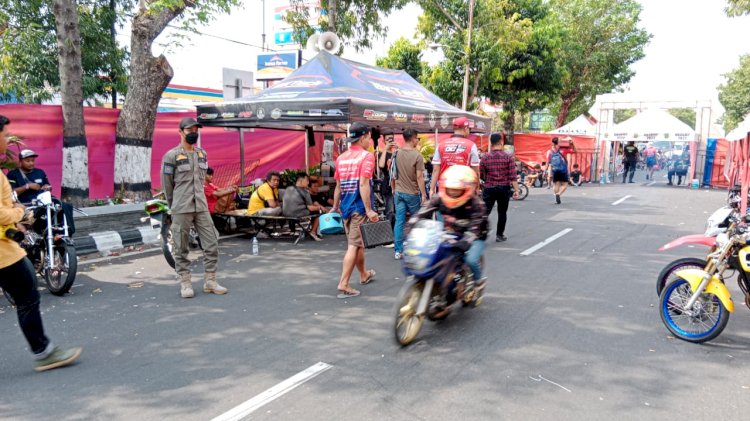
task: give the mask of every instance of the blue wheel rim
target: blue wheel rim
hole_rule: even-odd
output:
[[[688,284],[686,280],[680,279],[680,280],[670,283],[667,287],[664,297],[661,301],[661,310],[665,320],[671,330],[686,338],[695,339],[700,339],[708,336],[714,332],[717,329],[723,315],[724,309],[716,296],[711,296],[718,309],[716,313],[716,319],[712,326],[707,330],[702,332],[693,332],[685,330],[675,322],[669,308],[670,299],[674,291],[681,286]]]

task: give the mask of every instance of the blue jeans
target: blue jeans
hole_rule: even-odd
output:
[[[474,278],[477,282],[481,279],[482,275],[482,271],[481,264],[480,260],[483,254],[485,247],[485,240],[474,240],[469,250],[465,253],[464,262],[469,266],[473,273]]]
[[[394,197],[396,218],[395,216],[394,239],[395,246],[394,248],[394,252],[399,253],[403,253],[403,230],[407,216],[407,212],[412,215],[415,215],[419,210],[421,203],[421,195],[414,195],[401,192],[396,192]]]

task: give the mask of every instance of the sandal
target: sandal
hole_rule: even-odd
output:
[[[347,290],[339,290],[338,289],[339,293],[336,298],[343,299],[350,298],[359,296],[362,293],[359,291],[351,288]]]
[[[360,284],[362,285],[366,285],[374,281],[374,277],[376,274],[377,273],[373,270],[368,270],[370,271],[367,271],[368,276],[367,277],[365,280],[360,280]]]

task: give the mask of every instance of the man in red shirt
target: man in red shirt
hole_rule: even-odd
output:
[[[379,216],[372,208],[373,197],[371,181],[376,164],[374,155],[366,150],[373,145],[368,125],[356,122],[350,126],[350,136],[346,139],[350,144],[349,149],[337,158],[335,178],[337,182],[334,195],[334,203],[331,212],[340,212],[344,220],[347,236],[348,247],[343,261],[342,272],[338,286],[338,298],[346,298],[358,296],[361,292],[350,287],[349,281],[356,265],[360,275],[360,284],[365,285],[373,279],[375,272],[371,270],[366,270],[365,262],[364,245],[359,226],[367,221],[376,222]]]
[[[496,242],[502,242],[507,240],[504,234],[507,220],[507,212],[511,196],[518,198],[518,179],[516,166],[513,157],[504,151],[504,133],[493,133],[490,137],[491,151],[481,159],[480,168],[481,178],[484,182],[482,197],[485,203],[488,218],[496,201],[498,218],[496,232]]]
[[[217,203],[220,198],[235,193],[237,190],[237,186],[232,186],[222,189],[212,183],[214,171],[214,169],[209,167],[207,170],[205,178],[204,189],[209,211],[212,214],[216,212],[215,208]]]
[[[432,173],[431,196],[437,193],[437,183],[442,173],[449,167],[455,165],[462,165],[469,166],[477,172],[477,177],[479,177],[479,168],[480,162],[478,149],[475,143],[468,139],[470,132],[470,122],[468,118],[464,117],[459,117],[453,120],[454,136],[446,140],[439,143],[432,160],[432,164],[438,168],[437,173]]]
[[[568,157],[572,147],[572,152],[577,152],[576,146],[570,137],[562,138],[566,146],[559,145],[560,140],[556,136],[552,140],[552,148],[548,151],[546,156],[551,175],[551,179],[554,184],[554,192],[557,205],[561,203],[561,196],[567,189],[569,181],[569,174]]]

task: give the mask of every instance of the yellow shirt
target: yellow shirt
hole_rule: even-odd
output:
[[[268,201],[270,198],[276,201],[278,206],[278,189],[272,189],[268,183],[264,183],[252,194],[250,199],[248,208],[247,215],[252,215],[266,207],[264,201]]]
[[[7,226],[13,226],[23,218],[24,213],[23,209],[13,207],[12,196],[12,190],[6,177],[0,170],[0,230],[4,231]],[[3,235],[0,241],[0,269],[10,266],[16,263],[26,256],[26,252],[13,240],[7,239]]]

